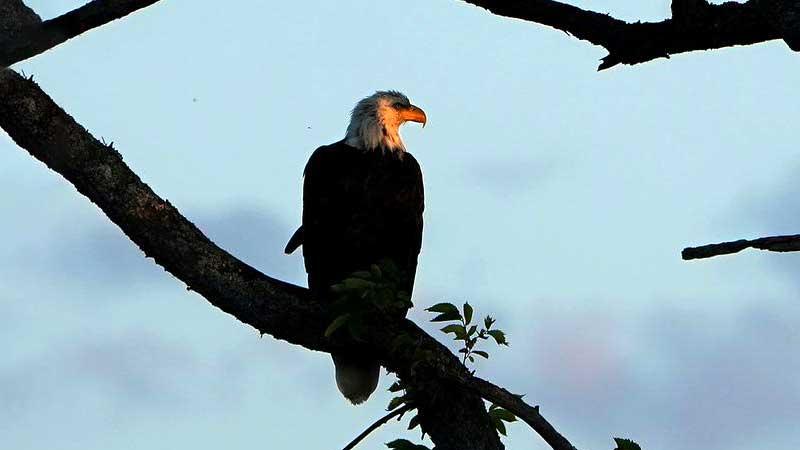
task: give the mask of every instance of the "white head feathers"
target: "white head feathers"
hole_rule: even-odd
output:
[[[405,148],[399,133],[399,126],[408,121],[416,121],[425,124],[426,120],[425,113],[419,108],[411,104],[408,98],[402,93],[395,91],[379,91],[374,94],[359,101],[351,113],[351,120],[346,132],[345,141],[348,145],[365,150],[380,149],[403,152]]]

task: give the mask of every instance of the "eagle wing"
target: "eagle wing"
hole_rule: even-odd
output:
[[[411,293],[422,240],[424,197],[422,174],[416,159],[410,154],[386,154],[379,151],[363,151],[340,142],[335,144],[318,148],[311,156],[304,172],[303,207],[303,223],[296,243],[302,240],[304,259],[311,290],[323,293],[332,285],[358,270],[363,270],[384,259],[390,259],[407,275],[405,288]]]

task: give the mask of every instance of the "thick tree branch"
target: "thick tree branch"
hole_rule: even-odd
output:
[[[785,0],[752,0],[745,4],[730,2],[719,5],[711,5],[702,0],[674,0],[673,11],[677,13],[672,19],[651,23],[628,23],[597,12],[588,11],[552,0],[463,0],[468,3],[485,8],[494,14],[538,23],[552,27],[607,49],[609,53],[603,60],[599,69],[606,69],[621,63],[632,65],[684,52],[714,49],[738,45],[747,45],[781,38],[782,34],[763,12],[761,1],[781,2]],[[691,2],[691,7],[684,8],[679,6]]]
[[[791,252],[800,251],[800,235],[788,235],[784,236],[778,236],[766,237],[750,240],[740,240],[685,248],[682,252],[682,259],[687,260],[709,258],[722,255],[736,253],[748,248],[752,248],[777,252]]]
[[[153,4],[160,0],[96,0],[56,18],[42,22],[31,24],[15,37],[10,38],[0,34],[0,69],[5,68],[15,63],[39,54],[89,30],[125,16],[133,12]]]
[[[37,25],[41,23],[40,17],[20,0],[0,0],[0,44],[16,37],[21,31]]]
[[[457,381],[469,375],[449,350],[410,321],[379,321],[366,325],[366,342],[334,342],[323,338],[325,328],[331,319],[327,305],[310,297],[307,290],[266,276],[216,246],[167,201],[159,197],[128,168],[117,151],[94,138],[51,100],[35,83],[20,76],[12,70],[0,71],[0,125],[19,146],[60,174],[100,208],[144,253],[217,307],[266,334],[315,350],[328,352],[344,346],[360,345],[363,351],[373,355],[403,380],[418,409],[422,426],[441,450],[498,450],[503,448],[479,396],[463,389]]]

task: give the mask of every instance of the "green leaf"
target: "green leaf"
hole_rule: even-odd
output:
[[[346,278],[343,283],[347,290],[357,290],[359,291],[368,289],[375,286],[375,283],[373,282],[358,278]]]
[[[499,346],[500,345],[504,345],[508,346],[508,343],[506,339],[505,334],[503,331],[499,330],[490,330],[489,329],[488,334],[492,336]]]
[[[615,450],[641,450],[641,447],[637,443],[633,441],[628,439],[618,438],[613,438],[616,443],[617,447]]]
[[[503,421],[497,418],[493,418],[492,420],[495,428],[498,432],[504,436],[507,436],[505,424],[504,425]]]
[[[364,279],[369,279],[372,277],[372,273],[368,271],[358,271],[353,273],[352,273],[351,277],[355,278]]]
[[[473,311],[474,313],[473,307],[467,302],[465,302],[463,306],[463,310],[464,312],[463,316],[465,321],[465,324],[470,324],[473,316]]]
[[[471,337],[472,336],[474,335],[477,330],[477,325],[472,325],[469,330],[468,329],[467,335]]]
[[[426,309],[426,311],[432,312],[443,313],[454,313],[460,316],[458,309],[454,304],[443,302],[445,303],[438,303]]]
[[[405,403],[405,399],[403,396],[400,396],[392,398],[387,407],[387,411],[391,411],[397,408]]]
[[[449,312],[442,313],[431,319],[431,322],[451,321],[456,320],[461,320],[461,314],[457,311],[453,313]]]
[[[490,409],[489,413],[491,417],[499,419],[506,422],[514,422],[518,419],[514,414],[509,411],[505,409],[500,407],[493,408],[495,409]]]
[[[494,320],[490,315],[489,317],[488,314],[484,320],[484,323],[485,327],[487,330],[490,329],[495,322],[495,318]]]
[[[419,426],[419,420],[420,420],[418,415],[415,415],[414,417],[410,419],[408,427],[408,430],[412,430],[418,426]]]
[[[490,358],[489,357],[489,355],[487,352],[478,350],[474,350],[473,353],[474,354],[481,356],[486,359]]]
[[[404,439],[398,439],[385,444],[387,447],[393,450],[430,450],[429,448],[423,445],[418,445]]]
[[[456,339],[464,339],[467,335],[467,330],[464,329],[464,325],[460,325],[456,323],[454,323],[442,328],[442,332],[446,333],[452,333],[456,335]]]
[[[324,333],[324,337],[329,337],[339,328],[343,325],[350,319],[351,315],[349,312],[345,314],[341,315],[334,319],[330,325],[326,329]]]

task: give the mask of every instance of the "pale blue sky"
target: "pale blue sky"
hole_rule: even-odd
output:
[[[222,2],[174,0],[160,3],[18,65],[87,129],[114,144],[134,171],[224,247],[269,274],[304,285],[301,257],[281,254],[284,243],[299,222],[302,166],[315,147],[341,139],[354,102],[378,89],[400,89],[428,112],[429,126],[403,128],[404,141],[423,166],[427,198],[425,238],[415,296],[419,308],[442,300],[471,301],[480,313],[493,313],[513,343],[478,366],[478,373],[526,396],[581,449],[613,449],[612,436],[633,437],[647,450],[796,449],[800,441],[800,355],[799,256],[750,252],[699,262],[680,261],[683,246],[763,235],[800,232],[800,192],[793,179],[800,162],[795,139],[800,58],[780,42],[677,57],[596,73],[603,50],[539,25],[497,17],[459,1]],[[5,449],[51,449],[300,448],[313,450],[341,447],[382,413],[389,395],[382,391],[364,407],[350,407],[335,390],[329,358],[263,337],[208,304],[145,258],[90,202],[0,134],[0,233],[6,237],[0,262],[0,434]],[[617,1],[575,3],[630,20],[659,20],[669,13],[668,1]],[[505,444],[512,450],[547,448],[530,429],[515,423]],[[81,1],[31,0],[27,3],[47,19],[81,5]],[[377,450],[389,439],[406,435],[395,422],[360,446]]]

